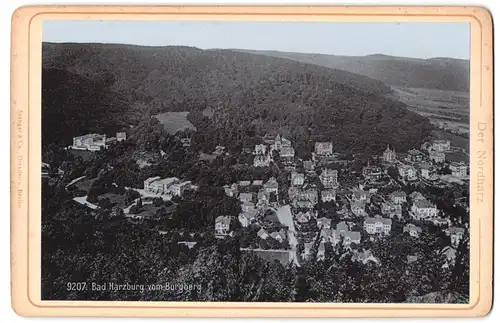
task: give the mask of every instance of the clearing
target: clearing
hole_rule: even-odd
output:
[[[166,112],[162,113],[155,115],[155,116],[164,127],[170,134],[174,134],[179,131],[187,129],[196,130],[196,128],[187,118],[188,112]]]

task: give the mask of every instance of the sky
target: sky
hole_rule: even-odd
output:
[[[334,22],[273,22],[173,21],[145,21],[54,20],[43,22],[43,42],[80,42],[119,43],[152,46],[180,45],[197,47],[203,49],[217,48],[222,49],[233,48],[259,50],[268,50],[354,56],[361,56],[373,54],[420,58],[444,57],[469,59],[470,41],[470,30],[469,23],[431,22],[376,23]]]

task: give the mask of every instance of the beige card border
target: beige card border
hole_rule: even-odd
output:
[[[429,7],[409,6],[403,7],[341,6],[30,6],[17,9],[12,16],[11,78],[11,275],[12,305],[16,313],[25,316],[148,316],[193,317],[416,317],[435,316],[446,317],[487,315],[492,305],[493,227],[493,78],[492,55],[492,20],[489,11],[478,7]],[[41,28],[43,19],[189,20],[308,21],[366,21],[379,22],[388,21],[411,22],[469,22],[471,34],[471,83],[470,92],[471,110],[470,119],[471,185],[470,200],[471,216],[470,225],[471,249],[470,304],[334,304],[272,303],[148,302],[40,301],[40,222],[40,188],[41,66]]]

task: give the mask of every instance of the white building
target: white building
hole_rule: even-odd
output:
[[[218,216],[215,221],[215,231],[216,235],[227,235],[230,233],[231,217],[227,216]]]
[[[334,190],[324,190],[322,191],[321,192],[321,198],[322,202],[326,202],[335,201],[336,199],[336,191]]]
[[[118,142],[123,141],[127,139],[126,133],[124,132],[118,132],[116,135],[117,140]]]
[[[179,179],[175,177],[166,178],[162,179],[158,176],[154,177],[152,177],[145,180],[144,183],[144,190],[151,193],[155,194],[159,194],[163,195],[169,193],[173,193],[168,189],[174,184],[175,184],[179,183]]]
[[[254,167],[267,167],[270,165],[271,159],[270,155],[268,154],[264,155],[258,155],[254,157],[254,161],[253,163]]]
[[[291,147],[283,146],[280,151],[279,154],[281,158],[292,158],[295,156],[295,152],[293,148]]]
[[[419,177],[417,177],[418,173],[416,168],[410,165],[403,165],[405,164],[398,166],[398,171],[400,176],[404,179],[410,181],[415,180]]]
[[[317,225],[319,229],[330,229],[331,227],[331,219],[325,218],[327,217],[324,217],[316,219]]]
[[[436,163],[443,163],[445,162],[445,158],[446,156],[444,152],[432,150],[429,152],[429,156],[430,160],[431,160]]]
[[[434,140],[432,143],[431,149],[436,151],[441,152],[449,151],[450,149],[450,141],[448,140]]]
[[[452,176],[459,178],[467,178],[467,172],[468,168],[466,164],[454,162],[450,164],[450,167],[449,167],[452,173]]]
[[[321,182],[324,186],[326,188],[330,188],[337,187],[338,185],[338,172],[337,170],[333,170],[326,168],[324,168],[319,178]]]
[[[383,218],[379,216],[375,216],[377,217],[369,218],[365,219],[364,223],[364,227],[365,231],[369,234],[376,234],[378,233],[387,235],[390,234],[392,226],[392,220],[387,218]]]
[[[255,145],[255,155],[266,155],[266,149],[267,149],[266,145],[262,144],[259,144]]]
[[[277,197],[278,195],[278,190],[279,186],[277,180],[273,177],[271,177],[263,186],[263,187],[268,193],[272,193],[276,194]]]
[[[251,193],[240,193],[239,195],[239,199],[241,203],[252,202],[253,198],[253,194]]]
[[[432,165],[425,163],[423,163],[419,165],[421,177],[425,179],[432,180],[436,179],[437,176],[434,168]]]
[[[388,163],[392,163],[396,162],[396,154],[395,150],[392,150],[388,147],[390,146],[388,144],[387,147],[385,151],[384,150],[383,155],[382,157],[384,162]]]
[[[315,154],[320,156],[331,155],[333,154],[333,146],[332,142],[316,142],[315,145]]]
[[[392,192],[389,196],[389,198],[393,203],[398,204],[406,203],[407,201],[407,196],[405,192],[401,191],[394,191],[396,192]]]
[[[404,226],[403,231],[404,233],[408,232],[410,236],[415,237],[419,237],[422,232],[422,229],[419,227],[409,223]]]
[[[413,202],[413,204],[411,208],[414,218],[418,220],[431,219],[437,216],[438,212],[436,206],[427,200],[418,200]]]
[[[70,148],[77,150],[81,150],[98,151],[106,148],[106,134],[88,134],[83,136],[73,137],[73,146]]]
[[[465,229],[464,228],[456,227],[450,227],[445,231],[448,236],[450,236],[451,242],[452,245],[456,247],[462,239],[464,235],[465,231]]]
[[[189,181],[183,181],[185,182],[175,183],[168,187],[168,191],[174,196],[182,196],[185,190],[190,188],[191,186],[191,182]]]
[[[293,172],[291,172],[291,182],[292,186],[303,186],[305,181],[305,177],[303,173]]]

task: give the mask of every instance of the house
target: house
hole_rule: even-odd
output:
[[[279,186],[277,180],[273,177],[271,177],[263,186],[263,187],[268,193],[272,193],[276,194],[277,197],[278,195],[278,190]]]
[[[266,155],[266,149],[267,149],[266,145],[262,144],[259,144],[255,145],[255,155]]]
[[[362,171],[363,177],[367,180],[371,181],[380,179],[382,177],[383,173],[381,168],[376,166],[372,166],[368,165],[368,166],[363,167]]]
[[[449,167],[452,173],[452,176],[459,178],[467,178],[467,172],[468,168],[466,164],[462,163],[452,162]]]
[[[403,232],[406,233],[406,232],[409,233],[410,236],[415,237],[419,237],[422,232],[422,230],[420,227],[413,225],[415,224],[407,223],[403,228]]]
[[[239,186],[242,187],[246,187],[251,185],[251,181],[247,180],[240,180],[238,183]]]
[[[407,159],[412,162],[419,162],[423,161],[424,157],[423,153],[421,151],[414,149],[412,149],[408,151]]]
[[[309,200],[296,200],[293,205],[295,206],[293,207],[304,209],[313,209],[315,204]]]
[[[340,233],[339,239],[343,237],[344,241],[345,242],[343,242],[345,246],[349,246],[353,243],[356,244],[360,244],[361,242],[361,233],[357,231],[346,231],[342,233]]]
[[[280,150],[284,147],[291,147],[291,141],[287,139],[283,136],[281,136],[278,134],[275,138],[272,147],[273,150],[282,151]]]
[[[381,211],[383,215],[387,216],[390,218],[392,218],[396,216],[399,220],[400,219],[402,218],[402,208],[401,204],[392,203],[388,202],[384,202],[381,207]]]
[[[310,221],[312,216],[311,214],[312,213],[308,211],[306,212],[298,212],[295,216],[297,222],[302,223],[306,223]]]
[[[432,143],[431,149],[435,151],[441,152],[445,152],[450,150],[450,141],[448,140],[434,140]]]
[[[389,198],[393,203],[398,204],[406,203],[407,201],[407,196],[405,192],[403,191],[394,191],[396,192],[392,192],[389,196]]]
[[[269,235],[265,229],[261,228],[257,233],[257,236],[260,238],[265,240],[266,239],[270,236]]]
[[[263,185],[263,181],[261,180],[254,180],[251,185],[254,186],[261,186]]]
[[[268,144],[269,145],[274,145],[275,141],[275,137],[274,135],[270,133],[266,133],[263,138],[264,143]]]
[[[232,185],[224,185],[223,187],[225,192],[227,196],[232,197],[236,196],[237,193],[238,195],[238,186],[237,186],[234,184],[232,184],[236,186],[234,189]]]
[[[258,155],[254,157],[253,166],[256,167],[267,167],[270,165],[271,159],[270,155],[268,154],[264,155]]]
[[[387,147],[385,151],[383,153],[382,158],[385,163],[395,163],[397,159],[396,158],[396,154],[395,150],[391,150],[389,147],[389,145],[387,145]]]
[[[429,180],[433,180],[437,179],[436,171],[432,165],[425,163],[420,163],[419,166],[421,177]]]
[[[440,151],[431,150],[430,152],[429,150],[429,156],[430,160],[436,163],[444,163],[445,161],[445,153]]]
[[[315,151],[314,149],[315,154],[320,156],[331,155],[333,152],[333,146],[332,142],[316,142],[315,145]]]
[[[303,167],[305,171],[309,174],[314,174],[315,172],[315,165],[314,161],[310,160],[303,162]]]
[[[454,266],[456,257],[456,250],[453,248],[449,246],[447,246],[441,250],[441,256],[444,258],[445,262],[442,267],[443,268],[451,268]]]
[[[76,150],[80,150],[99,151],[106,148],[106,134],[98,134],[94,133],[76,137],[73,138],[73,144],[71,148]]]
[[[303,173],[292,172],[291,175],[291,182],[292,186],[300,186],[304,185],[305,179],[305,177]]]
[[[336,191],[334,190],[322,190],[321,193],[321,198],[322,202],[326,202],[335,201],[336,199]]]
[[[270,202],[270,193],[269,193],[264,189],[263,188],[258,191],[257,200],[258,198],[258,204],[265,205],[269,204]]]
[[[241,203],[250,202],[252,202],[253,196],[253,194],[251,193],[240,193],[239,195],[239,199]]]
[[[409,181],[416,180],[417,178],[417,172],[416,168],[410,165],[407,165],[403,164],[399,166],[398,167],[398,171],[400,176],[404,179]]]
[[[343,244],[347,246],[351,244],[352,243],[359,244],[361,240],[361,236],[360,232],[352,231],[350,231],[348,225],[343,221],[337,224],[336,227],[334,234],[335,238],[335,245],[343,239]]]
[[[423,200],[427,199],[420,193],[421,192],[416,191],[412,192],[409,196],[413,202],[420,201],[418,200]]]
[[[311,252],[312,252],[314,246],[314,242],[308,242],[304,243],[304,248],[303,259],[306,259],[311,256]],[[325,256],[325,247],[323,242],[320,242],[318,246],[316,257],[317,260],[324,260]]]
[[[319,178],[321,182],[325,188],[330,188],[337,187],[338,185],[337,178],[338,174],[337,170],[333,170],[325,168],[324,168]]]
[[[374,256],[371,250],[367,250],[363,249],[362,251],[355,250],[350,260],[360,262],[364,265],[371,263],[378,265],[382,264],[381,263],[379,259]]]
[[[309,189],[302,190],[298,190],[294,199],[295,200],[299,200],[297,201],[303,200],[311,202],[313,206],[317,204],[318,202],[318,192],[317,190],[313,188],[309,188]]]
[[[241,204],[241,208],[243,212],[250,212],[256,209],[254,203],[247,201],[245,201]]]
[[[119,142],[123,141],[127,139],[126,133],[124,132],[117,132],[116,137],[117,141]]]
[[[461,239],[462,241],[463,235],[464,237],[465,230],[464,228],[456,227],[451,227],[446,230],[445,231],[446,235],[449,236],[450,236],[452,246],[458,246],[458,245]]]
[[[182,138],[181,140],[182,146],[186,148],[191,146],[191,138]]]
[[[282,229],[278,232],[272,232],[270,235],[270,237],[280,242],[282,242],[286,240],[286,232]]]
[[[42,178],[48,178],[50,175],[50,165],[46,163],[42,162],[41,169],[41,174]]]
[[[183,182],[175,183],[171,185],[168,187],[168,191],[171,195],[176,196],[181,196],[184,194],[185,190],[189,189],[191,186],[191,182],[189,181],[185,181]]]
[[[351,197],[353,202],[358,203],[365,203],[369,202],[370,198],[369,192],[366,191],[361,189],[354,189],[352,194]]]
[[[392,220],[388,218],[384,218],[379,216],[374,216],[376,217],[365,219],[364,223],[364,227],[365,231],[369,234],[382,234],[382,233],[386,235],[390,234],[392,225]]]
[[[351,211],[357,216],[366,216],[367,214],[365,210],[365,204],[366,203],[353,201],[351,204]]]
[[[412,204],[411,210],[415,219],[420,220],[427,219],[431,219],[437,216],[438,211],[435,205],[428,201],[429,200],[423,199],[425,200],[420,200],[414,201],[413,206]]]
[[[256,221],[256,216],[257,218],[258,212],[255,210],[253,210],[249,212],[243,212],[239,214],[238,218],[240,223],[241,223],[242,227],[248,227],[248,226]]]
[[[330,229],[331,227],[331,219],[325,218],[327,217],[321,217],[323,218],[319,218],[316,220],[318,228],[321,229]]]
[[[218,216],[215,221],[215,231],[216,235],[227,235],[230,233],[231,217],[229,216]]]
[[[435,226],[437,226],[441,227],[450,225],[450,221],[451,220],[447,219],[437,217],[433,219],[432,222]]]
[[[280,151],[279,154],[281,158],[293,158],[295,155],[295,150],[291,147],[287,147],[283,146]]]
[[[169,188],[171,185],[179,183],[179,179],[175,177],[173,177],[162,179],[158,176],[154,177],[152,177],[145,180],[144,183],[144,190],[150,193],[163,195],[169,193],[170,193]]]

